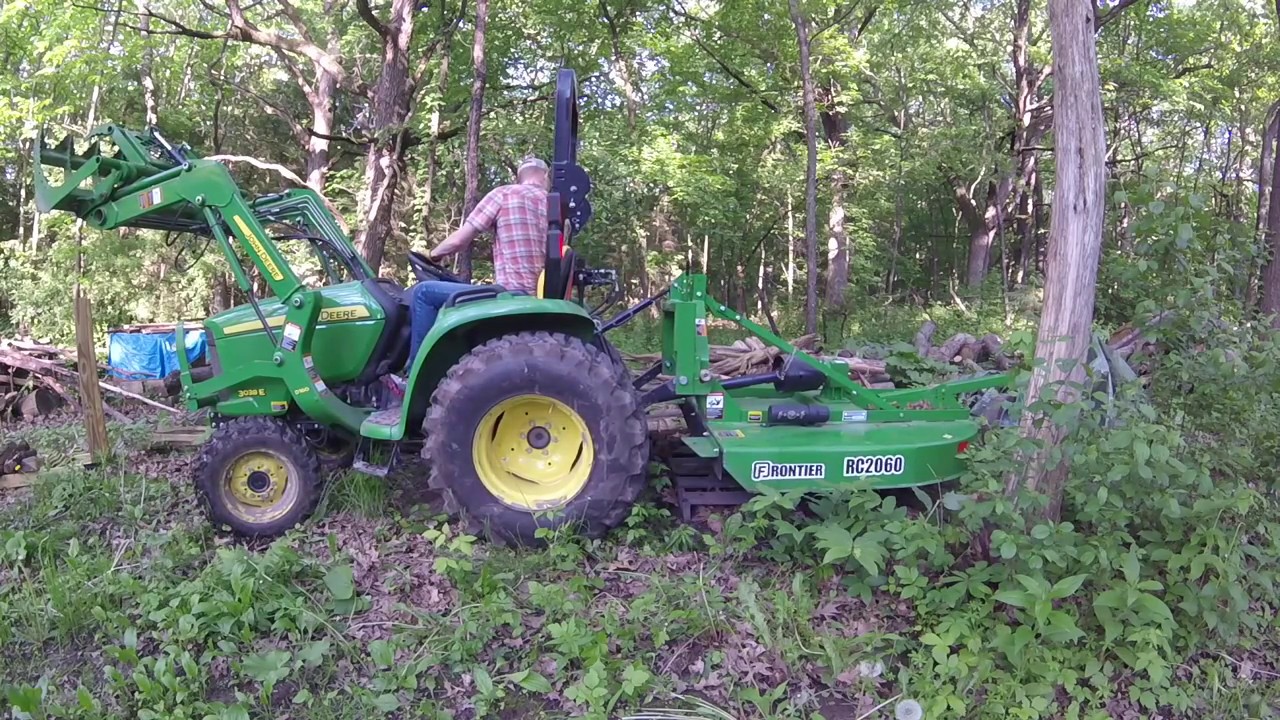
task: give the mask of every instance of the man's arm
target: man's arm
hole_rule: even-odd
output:
[[[468,246],[480,233],[492,229],[496,222],[500,206],[500,198],[495,190],[487,194],[476,206],[460,227],[429,252],[428,257],[434,260],[456,253]]]
[[[450,235],[428,253],[429,259],[435,260],[443,258],[458,252],[470,244],[479,233],[470,223],[464,222],[461,227]]]

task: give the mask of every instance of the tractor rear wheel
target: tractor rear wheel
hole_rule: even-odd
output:
[[[304,521],[314,511],[321,494],[321,469],[316,454],[299,431],[284,421],[262,417],[234,419],[217,429],[199,454],[194,465],[195,484],[210,520],[216,526],[228,526],[237,534],[249,537],[275,537]]]
[[[430,484],[443,494],[447,511],[464,514],[473,532],[510,545],[538,545],[538,529],[579,526],[588,537],[600,537],[623,521],[646,484],[649,448],[646,419],[627,378],[602,351],[572,336],[545,332],[527,332],[499,337],[473,349],[454,365],[435,390],[423,428],[426,437],[422,453],[430,465]]]

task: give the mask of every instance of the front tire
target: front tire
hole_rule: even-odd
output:
[[[199,454],[194,466],[195,485],[211,522],[216,526],[227,526],[238,535],[254,538],[266,538],[278,536],[302,522],[314,511],[321,494],[321,472],[319,460],[300,432],[285,422],[273,418],[252,417],[233,420],[217,429]]]
[[[499,542],[521,545],[539,545],[538,529],[579,526],[588,537],[600,537],[623,521],[646,485],[649,448],[646,419],[625,373],[620,373],[608,355],[576,338],[558,333],[526,332],[496,338],[470,351],[450,370],[435,391],[423,427],[426,438],[422,453],[431,465],[430,484],[443,494],[447,511],[462,513],[475,531]]]

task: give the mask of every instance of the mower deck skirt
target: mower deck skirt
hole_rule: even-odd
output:
[[[781,490],[810,490],[863,487],[875,489],[891,489],[932,484],[959,476],[965,467],[959,455],[974,437],[979,427],[970,420],[880,423],[836,422],[813,426],[764,426],[758,423],[708,422],[709,436],[683,438],[686,445],[702,458],[719,459],[724,471],[749,491],[769,484]]]

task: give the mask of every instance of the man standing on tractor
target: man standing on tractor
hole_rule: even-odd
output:
[[[427,254],[433,262],[456,253],[469,246],[478,235],[492,230],[495,234],[493,253],[496,284],[512,292],[536,294],[539,277],[544,268],[547,226],[547,198],[550,187],[550,174],[546,162],[531,156],[518,167],[515,183],[496,187],[481,200],[459,228]],[[439,310],[453,293],[469,285],[444,281],[422,281],[411,289],[411,342],[407,367],[411,367],[419,347],[436,320]]]

